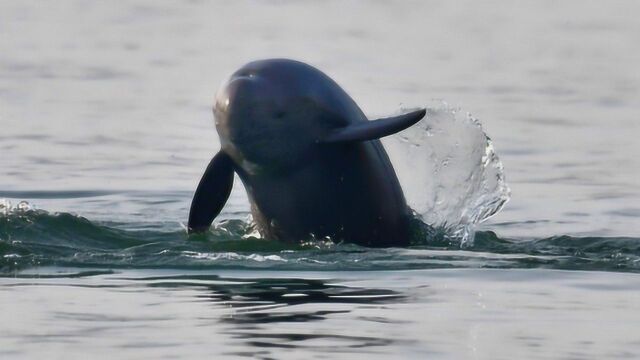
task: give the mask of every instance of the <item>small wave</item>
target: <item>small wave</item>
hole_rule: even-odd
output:
[[[67,213],[49,213],[24,204],[5,209],[0,215],[0,273],[11,274],[17,270],[42,266],[54,266],[105,269],[126,268],[220,269],[225,268],[244,269],[329,270],[388,270],[450,268],[549,268],[554,269],[640,272],[640,239],[629,237],[582,237],[560,236],[541,239],[504,239],[491,232],[476,232],[474,244],[462,249],[456,242],[434,231],[423,244],[405,248],[372,249],[350,244],[335,244],[311,239],[296,245],[251,237],[252,224],[239,220],[221,221],[206,234],[188,236],[176,221],[174,225],[158,224],[158,230],[130,230],[105,222],[93,222],[83,217]],[[153,229],[149,224],[135,224],[137,228]]]
[[[183,255],[192,258],[202,260],[209,260],[213,261],[224,260],[229,260],[233,261],[244,260],[259,262],[276,261],[287,262],[287,260],[277,255],[266,255],[254,254],[244,255],[233,252],[225,252],[203,253],[191,251],[182,251]]]

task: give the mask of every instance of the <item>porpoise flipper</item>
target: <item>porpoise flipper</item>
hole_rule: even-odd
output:
[[[228,198],[233,187],[234,175],[233,163],[230,157],[221,150],[212,158],[203,175],[195,192],[191,205],[188,223],[188,229],[189,233],[206,231],[210,226],[215,217],[220,213]]]
[[[321,143],[336,143],[371,140],[376,139],[396,133],[409,127],[416,123],[426,115],[426,109],[421,109],[397,116],[367,121],[352,123],[345,127],[337,129],[329,133],[329,135],[319,141]]]

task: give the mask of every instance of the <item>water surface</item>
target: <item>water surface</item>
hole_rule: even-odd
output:
[[[637,137],[640,132],[640,27],[637,2],[564,1],[508,2],[256,2],[211,3],[199,1],[119,2],[62,1],[53,3],[0,1],[0,199],[4,199],[0,216],[0,308],[6,309],[0,332],[2,358],[67,357],[77,356],[137,358],[181,357],[332,358],[542,358],[591,359],[639,357],[638,274],[640,263],[640,147]],[[249,207],[242,186],[237,186],[211,234],[188,240],[183,227],[192,193],[206,164],[219,147],[211,116],[212,95],[228,74],[251,59],[288,56],[317,66],[340,83],[372,118],[443,100],[471,112],[482,124],[502,162],[511,193],[510,203],[478,229],[473,245],[465,246],[438,235],[409,248],[368,249],[346,244],[333,245],[318,241],[293,245],[255,239],[247,223]],[[403,163],[412,153],[390,148],[409,201],[424,193]]]

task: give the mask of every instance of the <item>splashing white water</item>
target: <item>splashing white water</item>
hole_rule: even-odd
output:
[[[35,210],[35,207],[26,201],[21,201],[17,204],[13,206],[12,202],[7,199],[0,198],[0,215],[9,215],[15,213],[25,212],[31,210]]]
[[[287,262],[287,260],[277,255],[264,255],[256,254],[244,255],[233,252],[223,252],[205,253],[190,251],[183,251],[182,254],[186,256],[194,259],[215,261],[222,260],[246,260],[258,262],[276,261],[279,262]]]
[[[510,190],[505,180],[502,164],[494,150],[491,140],[484,132],[479,121],[467,113],[443,103],[427,109],[426,118],[409,129],[387,140],[387,148],[392,159],[409,204],[420,216],[424,222],[444,231],[447,237],[460,242],[462,246],[472,244],[475,226],[498,212],[510,198]]]

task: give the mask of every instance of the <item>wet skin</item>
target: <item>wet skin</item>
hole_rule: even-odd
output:
[[[401,246],[409,244],[411,215],[393,167],[379,138],[403,130],[421,119],[426,111],[420,110],[394,117],[370,121],[344,90],[322,72],[304,63],[285,59],[272,59],[252,62],[235,72],[215,96],[214,117],[222,148],[211,161],[194,195],[189,218],[189,232],[205,231],[224,206],[233,185],[234,172],[238,174],[248,194],[254,219],[263,237],[286,241],[297,241],[328,237],[335,241],[344,241],[372,247]]]

